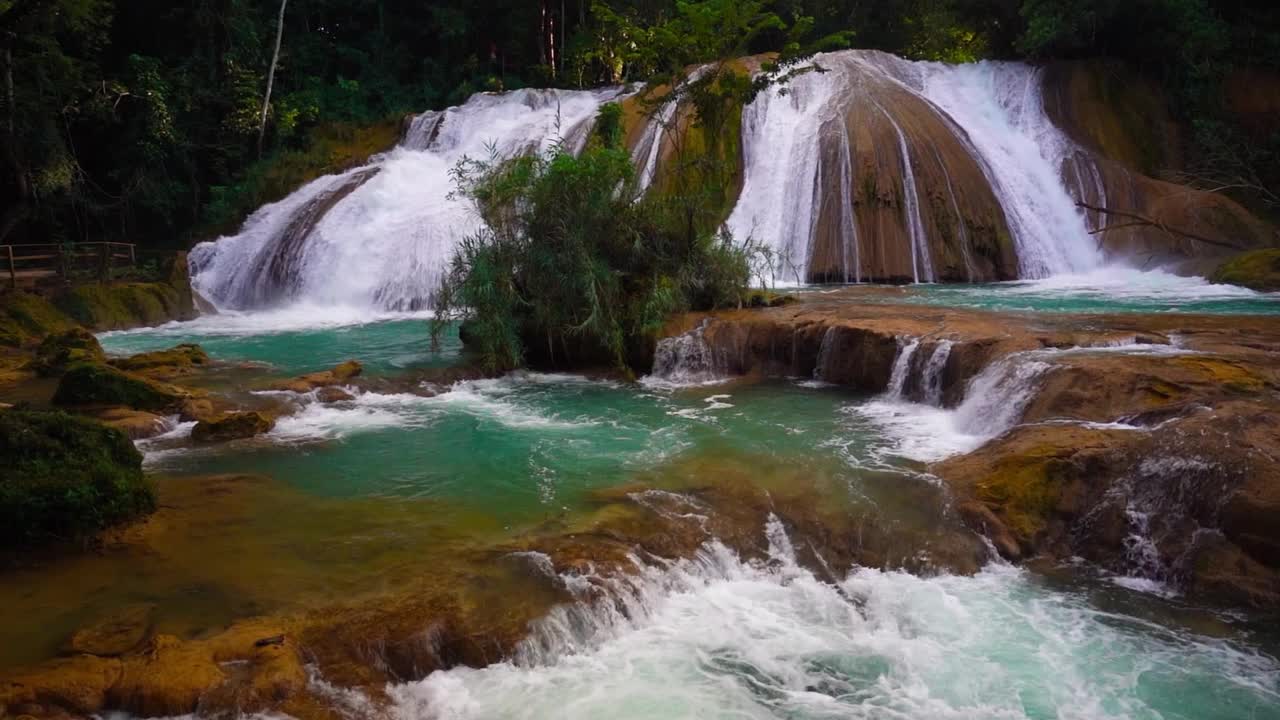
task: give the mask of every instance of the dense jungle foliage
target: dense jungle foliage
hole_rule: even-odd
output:
[[[783,0],[740,4],[727,0],[443,0],[0,0],[0,133],[0,243],[125,239],[155,247],[180,247],[203,235],[232,228],[254,207],[285,194],[303,180],[354,162],[394,142],[404,114],[460,102],[473,92],[539,85],[579,87],[659,76],[680,64],[722,58],[725,48],[715,29],[742,23],[747,12],[772,11],[780,21],[758,26],[742,50],[777,51],[797,40],[810,44],[823,37],[926,59],[1117,57],[1165,85],[1177,114],[1194,129],[1187,139],[1191,164],[1220,174],[1253,200],[1277,200],[1279,143],[1273,127],[1242,129],[1224,109],[1223,82],[1235,72],[1280,69],[1280,14],[1269,0]],[[263,118],[268,74],[274,85]],[[271,74],[278,29],[282,42]]]

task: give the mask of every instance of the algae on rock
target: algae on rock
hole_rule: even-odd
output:
[[[141,455],[122,432],[93,421],[57,412],[34,412],[11,410],[0,412],[0,454],[6,461],[0,465],[0,547],[10,549],[82,537],[155,510],[156,503],[154,489],[141,470]]]

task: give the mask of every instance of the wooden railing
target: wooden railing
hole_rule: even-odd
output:
[[[6,263],[10,286],[14,288],[35,286],[49,281],[66,283],[79,277],[110,280],[114,269],[121,267],[134,267],[136,263],[135,245],[127,243],[103,242],[88,242],[67,244],[25,244],[0,246],[0,262]]]

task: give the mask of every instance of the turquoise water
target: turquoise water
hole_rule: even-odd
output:
[[[1211,284],[1201,279],[1181,277],[1158,271],[1141,272],[1130,270],[1105,269],[1079,276],[1058,276],[1043,280],[974,284],[927,284],[891,287],[875,286],[862,299],[869,302],[897,302],[991,310],[1067,313],[1187,313],[1210,314],[1280,314],[1280,293],[1260,293],[1236,286]],[[802,292],[823,292],[821,288],[809,287]]]
[[[998,564],[973,577],[926,577],[856,568],[843,572],[839,592],[797,565],[786,531],[772,523],[760,529],[770,548],[770,562],[745,562],[714,543],[691,561],[646,568],[637,582],[607,584],[629,610],[620,617],[613,601],[552,614],[534,628],[535,641],[517,660],[480,669],[460,668],[391,688],[398,718],[466,718],[875,718],[1229,720],[1280,717],[1280,673],[1275,638],[1251,635],[1233,620],[1069,570],[1067,582]],[[349,402],[325,405],[305,401],[266,438],[206,449],[193,449],[181,434],[143,443],[151,469],[180,476],[238,472],[262,473],[330,504],[382,501],[439,503],[438,521],[446,528],[457,514],[513,525],[574,511],[591,490],[674,475],[706,475],[765,485],[811,483],[827,491],[832,509],[857,500],[894,519],[937,497],[917,491],[934,483],[906,461],[885,455],[885,427],[851,411],[875,400],[809,382],[733,382],[683,389],[554,375],[521,374],[460,384],[444,392],[365,392]],[[107,350],[116,354],[198,341],[219,359],[262,362],[287,373],[308,371],[356,357],[378,375],[457,361],[456,339],[433,355],[422,318],[310,328],[226,318],[217,326],[184,325],[103,336]],[[304,531],[323,534],[324,547],[366,542],[371,530],[323,519]],[[394,546],[416,530],[412,525],[377,528]],[[289,547],[307,555],[305,538],[289,537]],[[298,576],[314,584],[321,566]]]
[[[428,316],[389,316],[383,321],[371,323],[338,313],[318,309],[275,314],[207,316],[188,323],[172,323],[156,328],[105,333],[99,336],[105,350],[112,355],[126,355],[168,348],[181,343],[198,343],[213,357],[226,362],[261,362],[286,376],[326,369],[349,359],[360,359],[369,375],[383,375],[416,368],[447,366],[457,361],[460,345],[455,330],[443,336],[438,352],[431,347]]]

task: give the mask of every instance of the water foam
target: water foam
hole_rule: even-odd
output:
[[[1047,590],[1025,571],[994,565],[971,577],[918,578],[904,573],[858,570],[833,587],[797,565],[781,523],[766,532],[771,552],[768,562],[745,562],[714,542],[692,559],[663,567],[640,565],[634,577],[595,579],[587,587],[607,590],[607,598],[564,606],[539,624],[517,658],[481,669],[460,668],[434,673],[422,681],[388,687],[395,717],[405,720],[463,720],[478,718],[786,718],[1012,719],[1057,717],[1080,719],[1170,717],[1261,717],[1280,709],[1276,661],[1235,644],[1159,627],[1139,619],[1093,610],[1082,597]],[[1188,682],[1201,690],[1198,699],[1177,691]]]

